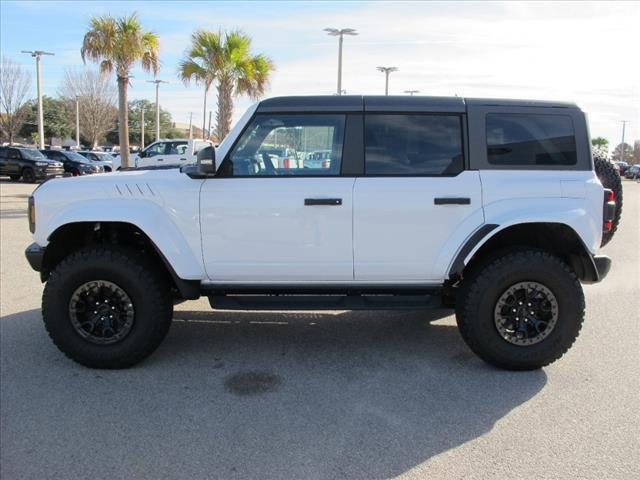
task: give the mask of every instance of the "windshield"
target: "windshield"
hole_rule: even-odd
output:
[[[34,160],[46,160],[46,157],[39,151],[35,149],[22,149],[21,152],[23,157],[27,159]]]
[[[81,155],[76,152],[72,152],[69,151],[65,152],[64,153],[68,159],[84,163],[89,163],[88,159]]]
[[[113,162],[114,158],[113,156],[107,153],[96,153],[97,156],[103,161]]]

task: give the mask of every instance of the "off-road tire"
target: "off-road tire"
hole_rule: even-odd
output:
[[[163,275],[154,268],[153,264],[133,250],[107,246],[94,246],[80,250],[65,258],[51,273],[43,293],[42,310],[45,327],[56,346],[69,358],[87,367],[110,369],[126,368],[137,364],[151,354],[160,344],[166,335],[172,322],[173,304],[170,289]],[[80,336],[71,323],[69,308],[71,297],[78,287],[84,283],[98,280],[112,282],[124,290],[130,298],[134,309],[134,320],[129,333],[116,343],[105,345],[93,343]]]
[[[27,183],[35,183],[36,181],[36,177],[35,173],[33,169],[29,167],[27,167],[23,169],[22,174],[23,181]]]
[[[619,224],[621,216],[623,204],[623,194],[621,178],[619,173],[608,160],[599,158],[594,158],[594,164],[596,173],[600,181],[605,188],[613,190],[615,197],[616,209],[612,229],[608,232],[603,233],[601,246],[603,246],[610,242],[613,237],[614,236]]]
[[[464,340],[474,353],[488,363],[500,368],[510,370],[531,370],[543,367],[560,358],[572,345],[578,336],[583,322],[585,306],[583,291],[577,277],[567,264],[557,257],[543,251],[525,249],[510,252],[493,259],[473,270],[463,281],[462,286],[457,298],[456,317],[460,332]],[[552,331],[541,342],[531,345],[515,345],[510,343],[501,336],[494,322],[494,310],[499,297],[512,285],[526,281],[540,283],[549,289],[554,295],[558,303],[558,319]]]

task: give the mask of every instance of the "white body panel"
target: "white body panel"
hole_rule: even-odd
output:
[[[353,280],[352,223],[352,206],[353,178],[215,178],[206,180],[202,188],[201,203],[203,254],[206,270],[211,280],[222,282],[241,281],[245,282],[272,281],[292,282],[301,281],[336,281]],[[338,198],[343,201],[341,206],[304,206],[305,198]]]
[[[199,191],[202,181],[194,180],[174,169],[170,170],[123,172],[52,180],[40,186],[35,193],[36,203],[36,229],[33,241],[42,246],[46,246],[50,235],[59,227],[68,223],[109,221],[131,223],[144,232],[160,250],[180,277],[184,279],[201,279],[205,277],[202,264],[200,234],[198,213]]]
[[[436,261],[442,252],[455,253],[455,249],[483,223],[482,201],[479,175],[478,171],[466,171],[454,177],[363,177],[357,179],[354,191],[354,262],[355,280],[413,281],[440,282],[445,279],[447,265]],[[465,197],[470,199],[470,205],[433,205],[436,197]]]

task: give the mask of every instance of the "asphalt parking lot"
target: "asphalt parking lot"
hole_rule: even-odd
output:
[[[610,276],[600,285],[585,286],[588,314],[579,340],[564,358],[541,371],[518,373],[500,371],[483,364],[464,346],[449,312],[327,312],[301,313],[211,312],[204,299],[176,306],[174,325],[160,349],[140,366],[124,371],[89,370],[70,361],[55,348],[43,329],[40,312],[41,283],[24,258],[23,251],[30,242],[26,216],[27,198],[34,186],[1,181],[0,227],[0,478],[31,478],[209,478],[314,479],[337,478],[556,479],[560,478],[619,479],[640,478],[640,183],[624,181],[625,202],[620,230],[605,251],[614,261]]]

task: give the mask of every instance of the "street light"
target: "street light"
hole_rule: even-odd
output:
[[[404,93],[406,93],[410,95],[411,96],[413,96],[415,94],[421,92],[418,90],[405,90]]]
[[[337,95],[341,95],[343,90],[342,89],[342,54],[343,36],[346,35],[354,36],[358,34],[355,29],[349,28],[340,29],[332,28],[325,28],[324,30],[328,35],[333,36],[338,36],[339,38],[338,68],[337,91]]]
[[[160,140],[160,118],[159,95],[159,85],[162,83],[168,83],[170,82],[159,80],[155,80],[151,81],[147,81],[147,83],[154,83],[156,86],[156,141]]]
[[[56,54],[38,50],[33,51],[21,51],[21,53],[29,54],[36,59],[37,94],[38,100],[38,137],[39,149],[44,149],[44,138],[43,115],[41,80],[40,59],[42,55],[48,55],[52,56]]]
[[[396,67],[386,67],[378,66],[377,69],[379,71],[385,73],[385,95],[388,96],[388,91],[389,77],[390,73],[400,70]]]
[[[75,95],[76,116],[76,146],[79,150],[80,147],[80,143],[79,118],[79,95]]]

